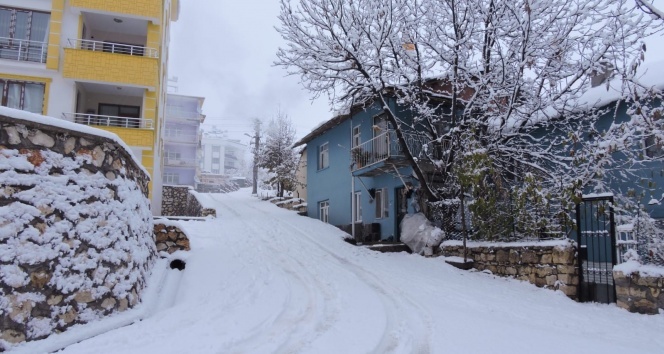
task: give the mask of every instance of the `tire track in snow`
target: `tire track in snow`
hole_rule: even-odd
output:
[[[300,352],[320,334],[321,329],[332,328],[338,309],[331,309],[328,304],[333,303],[335,292],[331,289],[331,285],[318,278],[319,272],[312,272],[309,264],[305,264],[297,257],[284,257],[280,255],[288,255],[289,248],[281,239],[281,228],[275,228],[270,217],[265,218],[262,223],[254,223],[250,221],[242,221],[242,214],[237,211],[242,208],[237,204],[230,205],[227,200],[212,197],[224,211],[232,215],[235,223],[239,223],[250,235],[262,235],[260,244],[267,249],[259,252],[280,256],[272,259],[277,263],[272,271],[279,271],[286,275],[280,278],[288,282],[288,293],[281,310],[274,318],[265,319],[263,323],[241,339],[234,341],[229,349],[236,351],[247,345],[256,344],[258,338],[269,338],[273,341],[277,339],[286,331],[290,331],[291,335],[283,339],[282,343],[276,343],[276,352]],[[246,238],[255,240],[254,236]],[[305,294],[304,300],[300,294]]]
[[[392,353],[397,352],[426,353],[431,352],[432,327],[433,320],[426,310],[420,305],[413,301],[399,288],[392,286],[381,280],[391,275],[387,274],[378,275],[375,271],[360,264],[339,256],[332,250],[311,236],[310,232],[283,222],[277,218],[274,218],[274,229],[286,229],[294,231],[299,236],[296,241],[306,241],[337,260],[340,266],[346,271],[352,273],[373,289],[381,300],[388,320],[384,329],[382,338],[374,350],[375,353]],[[268,219],[270,212],[246,203],[245,206],[261,213]],[[292,234],[285,233],[285,234],[293,238]],[[401,317],[407,316],[407,320]],[[410,347],[404,348],[407,344]]]

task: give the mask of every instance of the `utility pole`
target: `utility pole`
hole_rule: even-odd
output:
[[[252,194],[257,195],[258,166],[260,149],[260,130],[261,122],[259,119],[255,119],[254,124],[254,130],[255,128],[254,136],[246,135],[254,139],[254,148],[253,152],[254,156],[253,163],[253,177]]]

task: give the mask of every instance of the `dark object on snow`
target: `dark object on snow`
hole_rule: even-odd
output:
[[[474,262],[471,260],[464,262],[458,262],[449,260],[445,260],[445,262],[459,269],[466,270],[473,268]]]
[[[177,259],[175,260],[173,260],[170,264],[170,268],[173,269],[177,269],[181,271],[185,269],[186,264],[184,261]]]

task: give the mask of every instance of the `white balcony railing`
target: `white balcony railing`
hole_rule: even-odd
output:
[[[76,49],[96,51],[128,55],[137,56],[144,56],[152,58],[158,58],[158,49],[141,46],[98,41],[82,39],[68,39],[69,47]]]
[[[167,105],[165,111],[165,117],[168,121],[169,119],[184,120],[190,120],[194,121],[199,122],[203,116],[202,114],[195,111],[181,109],[170,106]]]
[[[5,59],[30,62],[45,63],[47,55],[48,43],[44,42],[25,40],[2,37],[0,37],[0,59]]]
[[[165,141],[178,142],[183,143],[198,144],[199,140],[199,135],[195,133],[186,133],[175,131],[171,131],[166,128],[164,137]]]
[[[154,129],[153,119],[134,118],[110,116],[81,113],[63,113],[64,119],[77,123],[87,125],[130,128],[145,129]]]
[[[351,156],[353,163],[353,171],[373,165],[386,160],[392,157],[397,157],[401,158],[406,157],[394,131],[389,130],[359,145],[351,150]],[[429,150],[433,144],[424,135],[404,133],[404,138],[409,149],[412,155],[417,158],[427,149],[428,153],[433,153],[435,157],[439,158],[448,153],[451,145],[449,141],[443,142],[434,148],[440,151]]]
[[[164,164],[167,166],[188,167],[196,167],[197,163],[195,159],[191,159],[173,158],[165,157],[164,160]]]

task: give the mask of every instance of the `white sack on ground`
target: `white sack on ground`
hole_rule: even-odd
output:
[[[426,246],[436,246],[440,244],[444,236],[444,232],[440,229],[432,225],[422,213],[419,213],[411,215],[406,215],[401,223],[401,241],[407,245],[413,252],[419,254],[423,252]]]

